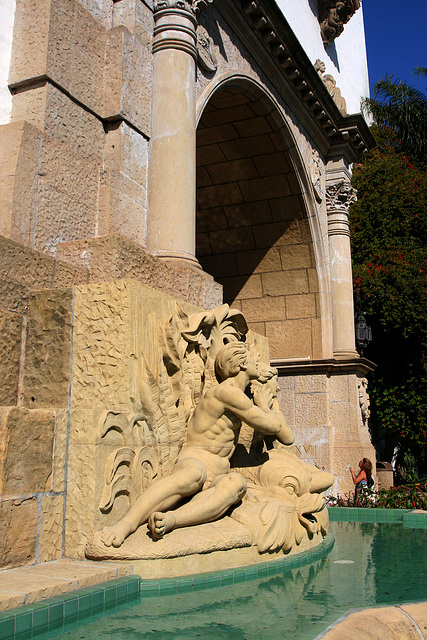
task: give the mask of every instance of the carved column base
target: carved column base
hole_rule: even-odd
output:
[[[190,253],[177,251],[158,251],[153,253],[156,257],[164,261],[173,266],[178,266],[181,264],[185,266],[191,266],[203,270],[199,262],[195,256]]]
[[[354,361],[355,358],[361,358],[356,349],[352,350],[353,349],[339,349],[335,350],[334,348],[333,355],[334,359],[341,361],[345,361],[350,360]]]

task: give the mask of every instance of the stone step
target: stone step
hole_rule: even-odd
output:
[[[62,559],[57,561],[0,571],[0,611],[37,602],[43,599],[58,596],[82,588],[130,575],[134,572],[131,563],[116,563],[81,561]]]

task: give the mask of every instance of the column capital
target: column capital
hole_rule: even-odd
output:
[[[348,181],[340,181],[339,183],[327,185],[326,190],[326,198],[328,221],[328,235],[343,235],[350,236],[349,223],[349,208],[352,203],[356,201],[357,197],[357,192]]]
[[[357,200],[357,192],[355,188],[354,189],[349,181],[343,180],[334,184],[328,184],[326,188],[326,196],[327,212],[331,211],[340,210],[348,212],[350,205]]]
[[[154,4],[154,12],[155,12],[167,9],[178,9],[193,13],[198,13],[204,10],[207,6],[213,2],[213,0],[157,0]]]
[[[155,20],[154,35],[152,50],[154,55],[160,51],[175,49],[186,53],[196,60],[197,56],[197,52],[196,43],[197,39],[196,34],[197,21],[195,16],[189,7],[189,3],[180,0],[176,1],[163,0],[157,3],[158,8],[154,15]]]

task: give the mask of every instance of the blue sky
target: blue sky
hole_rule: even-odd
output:
[[[427,0],[362,0],[364,17],[371,92],[374,83],[387,74],[395,74],[400,80],[409,82],[419,89],[425,92],[427,85],[427,78],[422,78],[418,81],[413,78],[412,71],[415,66],[427,66]]]

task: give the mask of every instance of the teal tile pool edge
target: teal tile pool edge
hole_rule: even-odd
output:
[[[24,640],[35,638],[50,631],[61,628],[65,625],[112,609],[120,605],[127,604],[139,599],[140,591],[140,576],[127,576],[87,588],[83,588],[60,596],[0,613],[0,640]]]
[[[364,508],[357,507],[328,507],[329,518],[331,522],[363,522],[386,523],[391,523],[402,524],[410,529],[412,522],[417,525],[418,529],[424,521],[427,529],[427,514],[415,514],[412,510],[396,509]],[[421,516],[417,519],[415,518]]]
[[[180,578],[167,578],[156,580],[141,580],[140,593],[140,598],[147,598],[181,593],[194,590],[199,591],[268,577],[282,573],[288,570],[301,567],[326,557],[334,545],[334,538],[332,534],[328,534],[322,542],[317,547],[292,556],[269,561],[261,564],[241,567],[234,569],[227,569],[222,571],[191,575]]]
[[[422,513],[410,512],[404,514],[403,519],[403,527],[408,528],[414,528],[427,529],[427,513]]]

